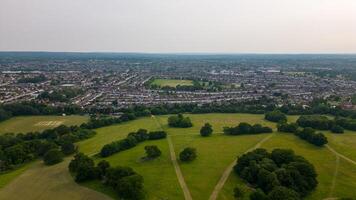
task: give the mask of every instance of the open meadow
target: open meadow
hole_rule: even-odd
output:
[[[96,155],[105,144],[124,138],[130,132],[143,128],[151,131],[160,130],[166,130],[169,136],[165,139],[142,142],[133,148],[105,158],[113,166],[129,166],[144,177],[144,183],[147,199],[154,200],[169,199],[176,200],[185,199],[182,188],[171,160],[169,141],[173,144],[174,155],[178,156],[179,152],[187,146],[197,148],[197,159],[188,163],[177,162],[182,174],[192,200],[233,200],[233,188],[239,185],[246,191],[245,199],[249,199],[247,194],[252,191],[235,173],[227,174],[227,180],[217,192],[217,198],[211,198],[211,194],[217,189],[217,184],[228,167],[240,155],[251,149],[261,147],[270,150],[277,148],[287,148],[292,149],[299,155],[303,156],[314,165],[318,174],[317,179],[319,183],[317,189],[310,194],[306,199],[315,200],[337,197],[356,197],[354,190],[356,186],[356,165],[338,156],[325,147],[316,147],[300,139],[292,134],[275,132],[277,124],[264,120],[264,115],[246,114],[185,114],[190,117],[194,125],[190,128],[172,128],[167,125],[168,116],[157,116],[147,117],[124,123],[96,129],[97,134],[92,138],[78,143],[80,151],[91,156],[98,162],[103,159]],[[91,181],[78,185],[70,177],[67,166],[69,158],[65,162],[51,167],[46,167],[39,161],[30,164],[19,177],[5,185],[0,191],[0,198],[11,199],[41,199],[40,193],[45,197],[51,195],[56,196],[59,192],[64,193],[73,200],[85,199],[90,194],[92,199],[110,198],[118,199],[114,191],[105,187],[98,181]],[[347,132],[339,135],[326,133],[329,140],[329,146],[335,150],[351,159],[356,160],[355,153],[356,132]],[[224,126],[236,126],[239,122],[258,123],[273,128],[275,133],[267,134],[232,136],[223,135],[222,131]],[[145,161],[141,159],[145,154],[144,145],[157,145],[163,153],[158,159]],[[213,126],[214,132],[211,137],[200,137],[199,130],[207,121]],[[17,194],[15,198],[10,194],[17,189],[25,187],[31,188],[35,179],[36,181],[35,187],[36,193],[25,192]],[[36,185],[49,181],[51,185],[40,187]],[[289,116],[288,121],[295,121],[299,116]],[[67,184],[71,187],[66,187],[62,185]]]

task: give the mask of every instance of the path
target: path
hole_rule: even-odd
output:
[[[329,194],[329,198],[332,198],[333,194],[336,184],[336,183],[338,172],[340,160],[340,156],[336,155],[335,154],[336,158],[336,163],[335,170],[333,176],[333,178]]]
[[[209,200],[216,200],[218,196],[219,193],[223,187],[228,178],[232,171],[235,164],[236,164],[237,160],[236,158],[225,170],[223,173],[223,174],[218,182],[215,187],[210,197],[209,196]],[[253,147],[249,149],[244,153],[246,153],[258,148],[265,142],[271,138],[274,134],[270,134],[270,135],[266,137],[259,142]]]
[[[356,161],[353,160],[339,153],[328,145],[325,145],[328,149],[329,150],[336,155],[353,164],[356,165]]]
[[[23,200],[23,199],[30,200],[60,200],[64,199],[77,200],[111,200],[111,198],[103,194],[79,185],[75,183],[69,172],[67,167],[70,160],[70,158],[66,158],[64,162],[51,166],[46,166],[40,161],[37,162],[14,180],[10,183],[0,190],[0,199]]]
[[[169,134],[167,134],[167,139],[169,147],[171,160],[173,165],[180,185],[182,189],[184,194],[185,200],[192,200],[192,198],[188,187],[186,183],[183,175],[180,168],[176,158],[176,154],[175,153],[173,144],[171,138]],[[162,131],[163,129],[162,125],[158,122],[157,118],[153,115],[152,116]]]

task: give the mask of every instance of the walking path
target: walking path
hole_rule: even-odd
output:
[[[225,170],[223,174],[215,187],[210,197],[209,196],[209,200],[216,200],[218,196],[219,193],[223,187],[228,178],[232,171],[235,164],[236,164],[237,160],[236,158]],[[246,153],[258,148],[265,142],[271,138],[273,135],[274,137],[274,133],[273,133],[263,139],[259,142],[253,147],[249,149],[244,153]]]
[[[171,138],[169,134],[167,134],[167,139],[169,147],[171,160],[173,165],[180,185],[183,191],[185,200],[192,200],[192,198],[188,187],[186,183],[183,175],[180,168],[176,158],[176,154],[175,153],[173,144]],[[162,125],[158,122],[157,118],[153,115],[152,116],[152,117],[160,128],[162,131],[163,129]]]
[[[332,198],[333,194],[336,184],[336,183],[338,172],[340,160],[340,156],[336,155],[335,154],[336,158],[336,162],[335,171],[334,171],[332,183],[329,194],[329,198]]]
[[[353,164],[356,165],[356,161],[353,160],[339,153],[328,145],[325,146],[329,149],[327,150],[329,150],[336,155]]]

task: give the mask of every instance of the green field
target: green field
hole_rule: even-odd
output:
[[[157,85],[161,87],[167,86],[172,87],[176,87],[178,85],[182,85],[180,86],[187,85],[193,85],[193,81],[189,80],[170,79],[154,79],[154,81],[150,84],[153,85]]]
[[[356,179],[356,165],[338,157],[325,147],[316,147],[300,139],[292,134],[282,133],[238,136],[227,136],[222,134],[222,127],[236,125],[240,122],[259,123],[275,128],[276,124],[264,120],[264,115],[242,114],[203,114],[195,115],[188,115],[194,124],[193,128],[170,128],[167,124],[167,116],[148,117],[125,123],[97,129],[97,136],[79,143],[79,150],[94,157],[97,163],[101,159],[93,155],[99,152],[102,146],[113,141],[126,137],[127,133],[142,128],[150,130],[158,130],[163,129],[167,131],[173,144],[176,156],[184,148],[188,146],[197,148],[198,158],[191,163],[178,163],[193,200],[204,200],[208,199],[227,167],[240,155],[259,144],[264,148],[271,150],[275,148],[291,148],[298,154],[304,156],[317,168],[319,186],[306,199],[316,200],[333,197],[355,197]],[[168,199],[177,200],[184,199],[183,192],[181,188],[171,161],[167,139],[153,141],[146,141],[129,150],[112,155],[106,159],[114,166],[129,166],[143,176],[147,199],[153,200]],[[91,199],[100,199],[100,193],[94,192],[94,190],[104,193],[114,199],[118,199],[114,191],[103,186],[97,181],[87,182],[81,186],[76,184],[69,176],[66,164],[54,165],[57,167],[45,167],[40,163],[35,163],[19,177],[0,190],[0,198],[11,199],[39,199],[37,195],[41,192],[44,196],[55,195],[72,195],[70,199],[82,199],[81,192],[84,196],[93,191]],[[329,139],[329,145],[337,151],[350,158],[356,160],[356,132],[348,132],[341,135],[326,133]],[[248,187],[233,172],[228,178],[218,196],[217,200],[233,200],[233,188],[238,185],[242,186],[248,194],[252,189]],[[32,195],[28,193],[17,194],[15,198],[10,194],[17,188],[27,187],[31,189],[33,181],[40,173],[42,178],[38,182],[45,185],[45,181],[51,182],[51,187],[35,187],[36,193]],[[156,145],[162,150],[162,156],[155,160],[147,161],[140,160],[144,155],[144,145]],[[204,138],[199,135],[199,129],[206,121],[213,125],[214,132],[212,136]],[[299,116],[289,116],[288,121],[295,121]],[[64,187],[63,182],[64,182],[72,187]],[[53,175],[61,174],[63,178]],[[244,196],[248,199],[248,195]]]
[[[64,125],[79,125],[87,121],[89,117],[85,116],[71,115],[69,116],[32,116],[14,117],[8,120],[4,121],[0,123],[0,134],[5,133],[24,133],[32,131],[40,131],[46,129],[53,128],[63,124]]]

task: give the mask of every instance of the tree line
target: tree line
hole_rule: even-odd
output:
[[[193,125],[189,117],[185,117],[181,114],[176,115],[178,116],[170,116],[168,119],[168,124],[170,127],[174,127],[185,128],[192,127]]]
[[[109,162],[102,160],[95,167],[95,163],[93,159],[87,156],[82,153],[78,153],[70,163],[68,167],[70,172],[74,175],[76,182],[83,182],[93,180],[97,180],[101,182],[104,186],[112,188],[121,199],[128,199],[137,200],[144,199],[145,195],[143,184],[144,182],[143,177],[133,170],[132,168],[123,166],[111,167]]]
[[[103,146],[100,152],[100,156],[103,157],[107,157],[114,154],[134,147],[139,143],[148,140],[155,140],[165,138],[167,135],[167,133],[163,131],[156,131],[148,132],[147,130],[143,129],[139,129],[138,131],[129,133],[126,138],[107,144]]]
[[[237,125],[238,126],[232,127],[224,127],[223,130],[224,134],[231,135],[241,135],[252,134],[271,133],[273,132],[272,128],[265,126],[260,125],[262,124],[256,124],[252,125],[248,123],[244,122],[242,122]]]
[[[318,146],[322,146],[328,143],[327,137],[322,133],[321,132],[317,133],[316,133],[315,129],[314,129],[310,127],[306,127],[302,129],[299,128],[297,123],[289,123],[283,122],[285,123],[279,123],[277,126],[278,131],[281,132],[293,133],[294,134],[300,138],[314,145]]]
[[[0,171],[5,171],[13,169],[17,166],[40,157],[44,159],[45,164],[55,164],[61,161],[63,156],[71,154],[75,152],[76,148],[73,143],[95,136],[95,131],[81,128],[77,126],[69,126],[62,125],[55,128],[45,130],[41,132],[29,132],[25,134],[19,133],[20,134],[7,133],[0,136]]]

